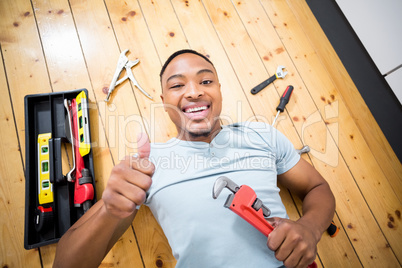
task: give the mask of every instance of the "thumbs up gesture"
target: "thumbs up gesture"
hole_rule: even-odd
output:
[[[137,137],[138,152],[137,153],[139,157],[147,160],[150,154],[150,144],[148,136],[147,137],[146,133],[140,133]]]
[[[122,219],[126,218],[133,214],[136,210],[137,205],[142,205],[146,198],[146,192],[150,187],[152,183],[152,177],[155,167],[148,159],[150,152],[150,143],[146,133],[140,133],[137,138],[138,150],[136,155],[127,157],[112,169],[111,174],[106,187],[103,193],[102,198],[108,213],[115,217]]]

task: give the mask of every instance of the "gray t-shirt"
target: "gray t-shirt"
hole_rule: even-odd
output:
[[[271,211],[271,216],[288,218],[277,187],[277,176],[289,170],[299,161],[300,157],[289,140],[282,134],[268,124],[255,122],[244,122],[223,127],[211,143],[184,141],[174,138],[165,143],[155,143],[151,145],[151,153],[149,158],[156,166],[152,185],[148,192],[148,196],[145,203],[150,209],[164,231],[177,261],[177,267],[278,267],[284,264],[275,259],[274,253],[266,247],[267,238],[255,228],[229,209],[223,207],[227,197],[232,192],[224,189],[216,200],[212,198],[212,190],[215,180],[220,176],[224,175],[239,185],[248,185],[256,192],[257,196]]]

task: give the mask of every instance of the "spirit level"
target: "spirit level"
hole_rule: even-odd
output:
[[[88,107],[86,95],[84,91],[82,91],[77,95],[76,100],[76,112],[75,116],[77,116],[78,124],[78,135],[77,139],[79,146],[79,151],[81,156],[84,156],[88,154],[90,150],[90,139],[89,130],[88,111]]]
[[[38,197],[40,205],[51,203],[53,203],[53,187],[49,179],[49,140],[51,137],[51,133],[44,133],[38,135]]]

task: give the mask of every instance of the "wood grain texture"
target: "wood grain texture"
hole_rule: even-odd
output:
[[[2,19],[1,21],[2,33],[1,43],[3,59],[7,73],[8,88],[9,96],[8,103],[3,104],[4,107],[13,107],[12,111],[15,118],[15,129],[17,133],[19,141],[14,140],[12,144],[20,144],[21,150],[20,155],[14,155],[12,159],[3,160],[2,163],[6,164],[16,160],[25,159],[25,132],[24,109],[24,96],[30,94],[50,92],[51,88],[49,83],[45,61],[42,50],[30,1],[2,1],[0,10]],[[1,217],[4,219],[8,219],[8,223],[1,226],[7,226],[12,222],[20,222],[18,230],[20,235],[13,234],[19,240],[13,239],[13,243],[19,242],[20,247],[19,251],[23,250],[23,228],[24,216],[22,203],[25,198],[25,180],[22,180],[18,188],[14,188],[12,193],[13,197],[10,196],[14,202],[20,202],[20,208],[16,207],[8,213],[8,217]],[[12,260],[30,263],[32,260],[32,265],[40,266],[41,262],[39,254],[36,259],[23,258],[19,259],[17,256],[26,252],[21,252]],[[15,173],[23,177],[24,172],[21,165],[15,164],[9,164],[16,169]],[[18,219],[12,219],[14,209],[19,212]],[[54,245],[48,246],[53,251],[49,256],[54,257]],[[2,176],[2,178],[10,177],[10,184],[16,176]],[[32,252],[40,253],[37,249]],[[10,133],[9,139],[14,136]],[[7,102],[7,97],[2,100]],[[18,186],[14,182],[12,186]],[[7,244],[3,246],[7,249]],[[1,169],[5,171],[9,169]]]
[[[24,107],[24,96],[29,94],[44,93],[52,91],[47,74],[47,69],[40,42],[40,38],[37,31],[36,23],[30,1],[1,1],[0,14],[2,18],[0,21],[1,29],[1,46],[5,67],[7,74],[7,79],[12,105],[15,107],[14,112],[19,139],[23,141],[25,136]],[[23,160],[25,158],[25,142],[20,143]]]
[[[24,223],[23,216],[25,212],[25,191],[23,191],[25,186],[24,173],[24,169],[21,155],[21,151],[15,126],[15,119],[10,101],[10,97],[4,66],[2,63],[0,69],[0,94],[3,96],[0,101],[0,131],[2,139],[0,146],[0,207],[2,214],[0,221],[1,230],[0,237],[0,261],[1,267],[40,267],[40,258],[38,250],[27,251],[23,250],[24,233]]]
[[[327,128],[334,138],[334,141],[339,140],[338,144],[339,150],[344,160],[339,159],[339,164],[343,161],[350,163],[355,160],[356,164],[348,167],[359,189],[364,194],[364,202],[367,202],[371,211],[375,216],[388,242],[394,246],[397,255],[400,260],[402,252],[399,236],[402,237],[401,229],[390,228],[389,224],[389,220],[387,215],[401,209],[401,204],[381,169],[378,165],[370,149],[364,140],[363,135],[356,126],[343,101],[337,101],[338,109],[339,130],[337,129]],[[325,117],[325,106],[332,102],[330,95],[339,95],[339,92],[332,82],[330,77],[321,66],[321,62],[314,52],[312,47],[310,51],[310,43],[305,33],[298,23],[291,8],[283,1],[264,1],[264,6],[268,14],[272,14],[274,24],[278,26],[275,28],[284,41],[290,54],[294,55],[293,59],[312,97],[322,112]],[[301,60],[303,53],[306,53],[308,60]],[[389,258],[383,259],[389,261]],[[303,52],[300,47],[304,48]]]
[[[316,33],[307,35],[310,40],[327,71],[331,76],[333,82],[341,94],[346,105],[353,120],[360,130],[364,135],[364,139],[374,154],[373,154],[396,194],[401,200],[402,194],[402,182],[401,178],[402,170],[402,165],[396,156],[374,118],[336,53],[330,44],[328,38],[319,38],[324,34],[316,19],[308,19],[314,16],[305,1],[294,1],[292,0],[288,2],[291,9],[299,11],[294,13],[305,32]]]
[[[147,132],[152,142],[164,142],[175,136],[177,132],[164,110],[160,97],[161,89],[158,75],[161,67],[170,54],[179,49],[192,48],[204,54],[213,61],[218,72],[224,101],[221,121],[225,124],[248,120],[253,121],[272,122],[280,96],[288,85],[293,85],[295,90],[289,103],[277,122],[276,127],[287,136],[297,149],[308,143],[312,150],[308,155],[303,155],[328,181],[337,199],[337,209],[334,221],[341,230],[336,239],[324,234],[319,244],[317,262],[320,267],[399,267],[402,259],[401,218],[402,168],[342,64],[304,1],[256,0],[221,1],[143,0],[114,1],[110,0],[48,0],[44,1],[26,0],[0,0],[0,42],[3,64],[0,70],[0,89],[3,94],[0,116],[2,142],[0,146],[1,159],[0,206],[14,223],[1,219],[0,264],[10,267],[38,266],[51,267],[57,244],[42,247],[38,250],[25,251],[22,246],[23,230],[25,133],[23,99],[28,94],[87,88],[89,93],[91,127],[97,194],[100,199],[112,168],[126,155],[137,151],[136,137],[139,132]],[[130,227],[105,258],[100,267],[174,267],[176,263],[167,240],[149,209],[143,206]],[[119,54],[126,49],[129,60],[139,59],[140,63],[132,68],[133,74],[143,89],[152,95],[153,100],[149,100],[128,80],[117,87],[108,103],[103,101],[116,67]],[[301,201],[281,186],[281,196],[291,219],[296,220],[301,216]],[[288,73],[285,79],[278,79],[255,96],[250,93],[251,88],[273,75],[278,65],[285,65]]]

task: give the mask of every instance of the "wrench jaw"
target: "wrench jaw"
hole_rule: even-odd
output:
[[[217,198],[225,187],[229,189],[231,192],[236,193],[240,188],[238,185],[228,178],[224,176],[220,176],[215,182],[213,187],[213,191],[212,195],[214,199],[218,199]]]
[[[227,198],[226,202],[224,203],[224,207],[229,208],[229,210],[231,205],[232,205],[235,195],[233,194],[229,194],[229,196]]]
[[[284,71],[286,72],[282,71],[287,67],[281,65],[279,66],[278,67],[276,73],[277,78],[282,78],[282,79],[286,76],[288,72]]]

